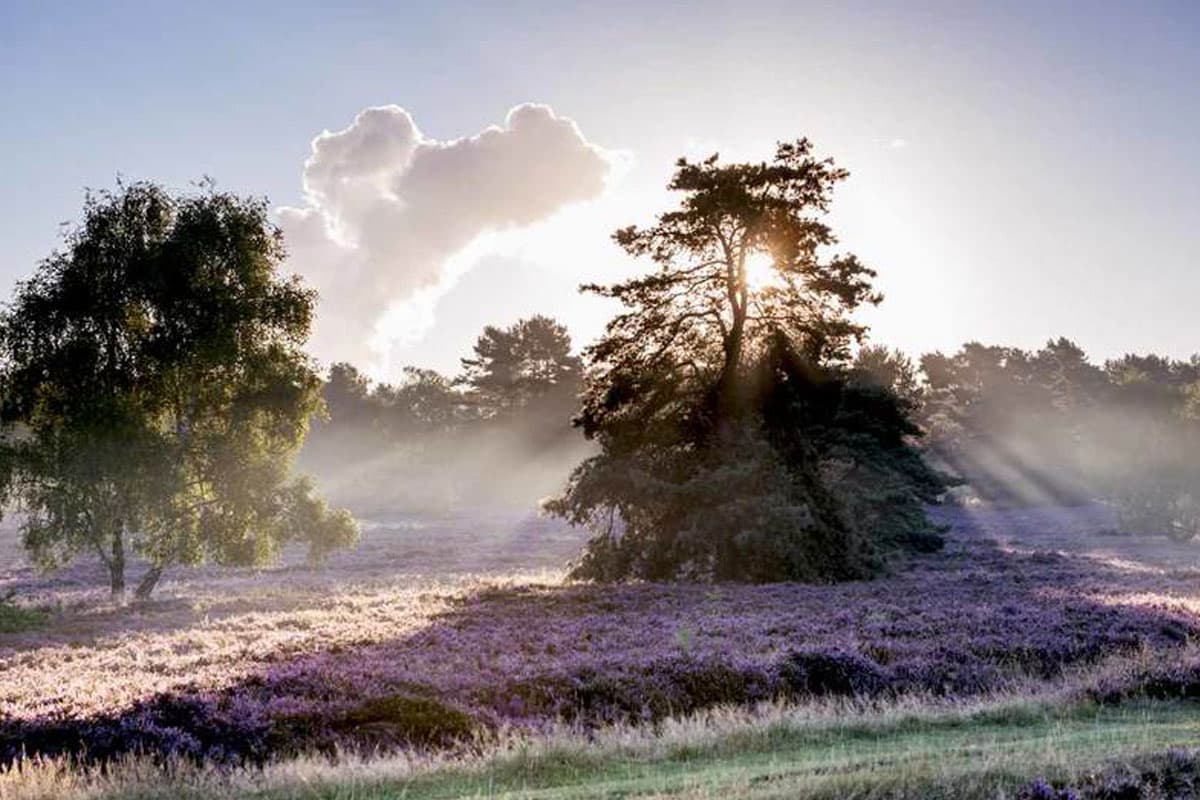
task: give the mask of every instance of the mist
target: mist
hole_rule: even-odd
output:
[[[1061,337],[1035,352],[971,343],[949,357],[936,352],[922,358],[921,424],[926,428],[928,450],[964,482],[963,492],[992,503],[1033,506],[1074,505],[1097,502],[1112,511],[1114,532],[1167,535],[1184,541],[1200,534],[1200,436],[1200,358],[1177,360],[1155,355],[1129,355],[1100,364],[1091,361],[1080,347]]]
[[[564,326],[545,316],[534,316],[506,328],[484,327],[471,354],[463,354],[461,374],[450,378],[432,370],[408,367],[398,383],[373,382],[354,366],[345,363],[333,364],[322,392],[328,415],[316,419],[297,462],[298,469],[313,475],[332,501],[367,516],[489,509],[500,512],[536,512],[541,500],[560,491],[572,469],[595,449],[573,425],[581,386],[581,365]]]
[[[479,423],[460,429],[421,432],[403,440],[381,444],[377,430],[340,425],[336,421],[317,423],[299,457],[296,467],[314,476],[331,501],[368,517],[401,511],[411,513],[439,513],[461,509],[536,510],[541,500],[559,490],[572,469],[594,449],[570,424],[569,417],[548,416],[540,419],[522,419]]]

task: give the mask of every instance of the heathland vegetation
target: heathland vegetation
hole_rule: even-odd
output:
[[[880,301],[872,268],[839,251],[826,214],[845,172],[801,138],[759,163],[679,160],[670,186],[679,202],[648,225],[617,230],[615,241],[648,271],[620,283],[583,287],[620,306],[601,337],[576,352],[563,323],[542,315],[484,329],[454,377],[411,367],[397,383],[373,382],[347,362],[320,371],[304,349],[317,297],[285,271],[287,252],[264,203],[203,187],[180,195],[143,182],[89,196],[81,222],[0,313],[0,488],[28,562],[0,574],[0,796],[179,797],[729,796],[1175,797],[1198,780],[1194,698],[1200,696],[1200,548],[1188,544],[1200,528],[1200,362],[1131,355],[1096,365],[1069,339],[1033,351],[968,343],[958,352],[912,358],[871,341],[856,312]],[[140,580],[131,604],[124,595],[128,573]]]

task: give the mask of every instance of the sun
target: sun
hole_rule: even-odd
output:
[[[779,283],[779,276],[774,267],[773,258],[766,252],[756,252],[746,257],[745,266],[746,280],[749,288],[756,291]]]

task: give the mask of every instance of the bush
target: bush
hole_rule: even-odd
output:
[[[49,615],[44,609],[27,607],[14,602],[15,593],[11,592],[0,598],[0,633],[16,633],[39,628],[46,624]]]
[[[480,729],[480,723],[470,715],[431,698],[402,695],[391,695],[368,700],[345,714],[332,725],[335,730],[350,735],[356,740],[384,744],[401,744],[421,746],[444,746],[469,739]]]
[[[856,653],[836,652],[799,651],[791,653],[781,661],[778,669],[781,680],[790,691],[799,695],[872,696],[880,694],[891,685],[891,676],[876,663]]]
[[[1037,778],[1017,794],[1017,800],[1079,800],[1078,795],[1071,788],[1056,788],[1042,778]]]
[[[1173,485],[1169,479],[1157,481],[1147,477],[1118,487],[1111,492],[1112,505],[1115,511],[1119,530],[1124,533],[1165,535],[1176,541],[1186,542],[1200,535],[1200,505],[1187,490]]]
[[[630,579],[774,582],[789,581],[826,582],[868,577],[875,569],[870,547],[842,517],[835,500],[811,473],[811,466],[792,463],[748,423],[723,432],[719,443],[706,447],[705,452],[683,451],[655,470],[648,463],[597,456],[575,489],[588,492],[590,481],[602,481],[622,493],[620,530],[598,532],[574,567],[572,577],[604,581]]]

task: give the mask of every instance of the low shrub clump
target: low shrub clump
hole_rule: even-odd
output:
[[[1101,676],[1088,690],[1092,699],[1103,704],[1113,705],[1135,699],[1170,700],[1200,700],[1200,659],[1194,651],[1180,657],[1172,658],[1158,658],[1151,664],[1139,664]]]
[[[472,715],[434,698],[409,691],[342,703],[340,707],[291,699],[290,707],[274,713],[264,705],[249,702],[245,695],[213,693],[159,695],[120,714],[101,715],[88,719],[44,719],[0,724],[0,763],[9,764],[31,755],[47,757],[69,756],[90,762],[105,763],[127,755],[149,756],[162,762],[181,759],[199,763],[232,764],[262,764],[274,758],[310,753],[334,753],[341,750],[370,750],[403,747],[419,748],[446,747],[469,740],[485,727]]]
[[[14,602],[15,594],[11,592],[0,597],[0,633],[17,633],[40,628],[48,621],[49,615],[44,609],[27,607]]]
[[[374,740],[382,744],[396,744],[426,746],[446,746],[469,739],[481,728],[479,722],[469,714],[429,697],[391,695],[371,699],[352,709],[335,721],[332,726],[336,731]]]

